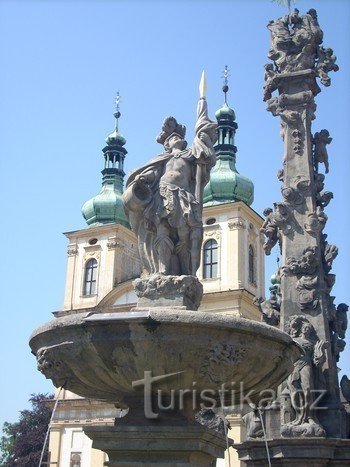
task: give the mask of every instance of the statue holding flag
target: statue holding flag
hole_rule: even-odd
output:
[[[166,275],[195,275],[200,263],[200,252],[202,240],[202,202],[203,190],[209,179],[210,171],[216,161],[213,145],[217,140],[216,123],[209,120],[205,95],[205,76],[203,71],[201,82],[194,141],[192,148],[188,148],[185,139],[186,128],[173,117],[166,117],[157,141],[164,146],[165,152],[153,159],[144,166],[134,171],[128,178],[123,200],[130,224],[138,239],[140,257],[143,269],[142,277],[158,273]]]

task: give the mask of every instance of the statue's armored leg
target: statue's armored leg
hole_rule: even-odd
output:
[[[178,257],[180,266],[180,274],[190,275],[192,273],[190,265],[191,264],[190,249],[190,232],[188,226],[178,229],[178,234],[179,240],[175,247],[176,253]]]
[[[191,273],[194,277],[195,276],[200,264],[200,254],[203,234],[203,230],[202,226],[197,226],[199,227],[193,227],[191,231],[190,237],[191,245]]]
[[[170,266],[171,262],[171,256],[174,249],[174,245],[170,237],[170,230],[163,222],[158,225],[157,230],[157,235],[155,241],[155,248],[158,256],[159,272],[167,275],[171,274]]]

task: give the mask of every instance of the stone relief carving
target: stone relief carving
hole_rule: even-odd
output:
[[[279,169],[277,172],[277,179],[282,182],[284,182],[284,169]]]
[[[272,284],[269,288],[270,293],[270,297],[265,300],[261,297],[255,297],[252,302],[258,307],[261,314],[261,319],[265,322],[270,325],[276,326],[279,324],[280,320],[281,292],[280,294],[280,270],[279,268],[276,274],[271,280]]]
[[[277,89],[277,85],[276,80],[277,74],[275,70],[274,69],[274,65],[270,63],[264,65],[265,73],[264,77],[265,81],[265,84],[263,88],[263,99],[264,101],[268,101],[272,97],[272,93]]]
[[[304,226],[306,231],[310,234],[313,235],[317,234],[323,230],[327,221],[328,217],[320,206],[318,206],[315,212],[311,213],[309,213],[307,217],[307,221]]]
[[[350,379],[345,375],[343,375],[342,379],[341,377],[340,385],[342,393],[345,399],[349,404],[350,402]]]
[[[212,238],[219,242],[221,238],[221,233],[220,231],[216,229],[217,230],[209,230],[209,229],[204,231],[204,237],[203,242],[204,242],[208,239]]]
[[[339,355],[344,349],[346,345],[345,338],[346,332],[348,325],[348,320],[347,313],[349,309],[348,305],[344,303],[340,303],[337,307],[334,314],[330,318],[330,322],[331,340],[332,350],[334,357],[337,362],[339,361]]]
[[[107,246],[108,250],[116,249],[117,248],[121,249],[125,249],[126,245],[122,242],[120,238],[116,237],[110,237],[109,239],[108,237]]]
[[[331,83],[328,74],[331,71],[338,71],[339,67],[335,64],[336,59],[332,49],[322,47],[323,33],[318,23],[317,13],[315,9],[311,9],[304,15],[300,15],[298,10],[294,9],[291,13],[280,18],[269,22],[267,26],[271,34],[271,47],[268,55],[270,59],[274,61],[275,69],[267,68],[265,75],[265,86],[264,93],[268,98],[269,92],[273,92],[274,81],[277,79],[272,73],[286,73],[314,69],[316,64],[316,73],[320,78],[323,85],[327,86]]]
[[[58,359],[53,355],[57,355],[57,347],[62,347],[63,350],[69,343],[63,343],[58,346],[47,347],[43,347],[39,349],[36,355],[37,361],[37,368],[47,379],[51,379],[56,387],[63,387],[66,381],[73,376],[71,369],[66,365],[63,358]]]
[[[245,229],[246,227],[245,221],[241,218],[237,218],[233,219],[228,222],[228,226],[230,230],[239,229]]]
[[[222,435],[226,435],[225,423],[223,416],[221,416],[212,409],[208,408],[203,408],[198,412],[197,412],[195,416],[195,420],[200,424],[207,427],[210,430],[216,431],[222,434]]]
[[[269,255],[271,253],[271,249],[279,242],[281,250],[281,233],[287,235],[291,232],[292,228],[291,221],[291,214],[288,206],[284,203],[278,202],[274,202],[274,211],[270,208],[265,209],[263,213],[265,217],[265,221],[262,226],[260,230],[265,236],[267,240],[266,241],[263,247],[266,255]]]
[[[333,260],[337,257],[338,253],[338,247],[327,242],[326,243],[324,250],[324,268],[326,273],[330,272],[332,268]]]
[[[218,343],[209,352],[205,358],[200,370],[200,375],[207,377],[212,382],[216,384],[222,383],[223,379],[223,371],[226,375],[226,382],[230,381],[230,376],[232,373],[232,365],[236,364],[242,361],[247,351],[247,348],[238,347],[231,345]]]
[[[292,182],[291,186],[287,187],[283,187],[281,191],[284,198],[287,203],[293,206],[298,206],[303,204],[305,200],[305,196],[310,193],[311,182],[307,179],[300,176],[297,176]]]
[[[328,73],[332,71],[338,71],[339,67],[336,63],[336,57],[333,52],[332,48],[325,48],[321,46],[318,49],[318,59],[316,67],[317,76],[320,78],[321,82],[324,86],[328,86],[332,83]]]
[[[282,274],[286,274],[288,275],[293,274],[297,275],[298,279],[296,284],[296,288],[298,292],[297,297],[297,301],[299,306],[302,311],[305,311],[317,308],[319,302],[317,289],[318,283],[318,277],[317,273],[319,266],[319,259],[320,255],[319,248],[316,246],[305,248],[299,258],[291,257],[287,258],[285,264],[282,268]]]
[[[97,251],[93,251],[91,252],[86,252],[84,256],[84,262],[88,261],[88,260],[93,258],[97,260],[98,262],[100,259],[100,253],[95,252]]]
[[[291,205],[296,206],[303,204],[303,203],[305,199],[303,195],[296,189],[292,187],[283,187],[281,191],[283,197],[287,203]]]
[[[68,245],[67,250],[67,255],[70,256],[76,256],[78,253],[78,247],[76,243]]]
[[[304,275],[299,278],[296,285],[296,289],[299,291],[297,298],[300,309],[304,311],[317,308],[319,302],[318,297],[318,292],[317,288],[318,284],[318,276],[306,276]]]
[[[133,284],[136,295],[141,299],[138,303],[139,306],[149,306],[151,301],[161,306],[184,306],[188,309],[197,310],[200,304],[203,293],[203,287],[197,277],[187,275],[175,276],[160,274],[153,274],[152,276],[135,279]]]
[[[264,434],[263,431],[261,420],[258,410],[259,409],[256,409],[252,411],[245,414],[242,418],[243,421],[245,426],[247,439],[252,440],[262,438]],[[264,412],[262,416],[264,420]]]
[[[329,165],[328,154],[326,146],[331,143],[332,139],[329,134],[328,130],[324,129],[319,132],[316,132],[312,140],[313,146],[313,159],[315,171],[318,172],[318,167],[320,163],[323,163],[325,167],[325,174],[329,173]]]
[[[325,341],[319,339],[314,328],[305,316],[299,315],[292,315],[289,320],[287,330],[297,343],[301,346],[304,351],[302,356],[294,365],[294,370],[287,380],[287,387],[289,391],[291,399],[291,405],[294,411],[295,417],[293,421],[281,427],[281,434],[285,437],[296,437],[307,436],[322,437],[326,435],[324,430],[317,418],[313,405],[315,395],[314,388],[320,389],[320,385],[315,382],[322,380],[322,366],[326,359],[325,352],[328,345]]]
[[[267,110],[271,112],[275,116],[280,116],[282,121],[281,124],[281,134],[283,141],[285,138],[285,133],[288,126],[291,130],[291,135],[293,139],[293,149],[296,154],[301,155],[303,154],[304,140],[305,136],[301,113],[294,110],[290,110],[285,107],[289,101],[284,93],[277,97],[272,98],[267,101]],[[301,103],[309,102],[311,97],[313,99],[312,93],[304,92],[299,97]]]
[[[325,178],[324,174],[319,173],[315,173],[314,178],[315,182],[315,186],[317,193],[319,193],[323,191],[324,187],[324,182]]]
[[[336,316],[335,330],[339,336],[340,338],[345,339],[346,329],[347,331],[348,322],[347,313],[349,309],[348,305],[344,303],[340,303],[337,307]]]
[[[261,314],[262,320],[266,323],[273,326],[277,326],[280,321],[280,297],[271,293],[270,298],[265,300],[261,298],[254,297],[253,303],[258,306]]]
[[[319,249],[316,245],[312,247],[308,247],[304,249],[300,258],[298,259],[291,257],[287,258],[285,266],[282,267],[282,271],[287,274],[313,274],[317,271],[319,259]]]
[[[335,274],[331,274],[327,273],[329,274],[325,274],[325,279],[326,293],[330,293],[335,283],[336,278]]]
[[[333,193],[329,191],[322,191],[322,192],[317,194],[316,199],[316,204],[322,208],[322,209],[327,206],[334,197]]]

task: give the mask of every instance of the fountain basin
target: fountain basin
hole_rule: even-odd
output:
[[[200,397],[202,392],[216,400],[220,397],[218,391],[225,383],[225,405],[236,405],[248,391],[253,401],[257,401],[263,396],[260,391],[273,390],[292,372],[294,362],[301,356],[299,348],[289,335],[268,325],[232,316],[224,316],[213,313],[164,308],[149,308],[123,313],[76,314],[55,319],[37,328],[31,335],[30,344],[33,354],[37,356],[38,369],[58,387],[62,386],[83,397],[106,400],[122,407],[130,406],[130,401],[142,394],[145,372],[159,379],[152,384],[152,393],[160,390],[166,395],[183,390],[196,391],[196,397]]]

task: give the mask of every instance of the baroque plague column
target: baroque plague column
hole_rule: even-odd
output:
[[[326,129],[312,134],[311,123],[315,116],[316,107],[314,98],[320,91],[316,77],[326,86],[330,85],[329,71],[338,70],[332,50],[322,47],[323,33],[319,26],[315,9],[300,17],[296,9],[290,15],[269,23],[268,27],[271,32],[271,48],[268,55],[274,62],[274,69],[267,65],[265,91],[268,109],[273,115],[281,117],[281,134],[284,141],[284,154],[283,169],[277,174],[282,183],[283,203],[275,203],[275,211],[269,215],[265,229],[268,243],[277,240],[281,244],[283,263],[281,271],[281,326],[300,342],[306,353],[287,382],[292,407],[297,414],[294,420],[282,420],[282,434],[288,436],[320,436],[341,437],[339,390],[336,362],[338,345],[331,331],[336,325],[336,311],[330,295],[335,276],[329,274],[332,262],[338,250],[326,242],[326,236],[323,232],[327,219],[324,209],[332,197],[330,192],[323,191],[325,177],[321,172],[320,161],[328,168],[327,145],[331,140]],[[328,407],[326,417],[319,411],[320,422],[309,407],[320,391],[326,391],[321,405]],[[276,88],[280,97],[269,97]],[[296,408],[304,404],[304,409]],[[299,399],[304,396],[304,403]]]
[[[281,119],[281,136],[284,142],[283,166],[278,172],[283,200],[274,204],[274,209],[265,209],[266,220],[261,230],[266,236],[265,252],[268,256],[277,243],[282,253],[282,266],[278,271],[279,290],[271,295],[270,299],[260,304],[261,311],[270,310],[269,324],[278,324],[302,347],[304,354],[295,364],[294,371],[280,388],[280,411],[272,410],[265,412],[266,427],[272,465],[295,465],[296,459],[301,463],[308,461],[314,466],[329,465],[349,465],[349,445],[346,439],[346,416],[341,404],[337,368],[339,353],[345,346],[344,340],[347,323],[346,313],[348,308],[345,304],[335,305],[331,291],[335,281],[335,275],[330,273],[333,261],[338,253],[337,247],[328,243],[324,230],[327,220],[325,208],[333,197],[332,193],[324,190],[325,173],[329,172],[327,146],[332,140],[327,130],[321,129],[313,133],[311,129],[316,110],[315,97],[321,90],[317,83],[317,77],[324,86],[329,86],[331,82],[328,72],[338,70],[333,50],[322,46],[323,33],[319,26],[316,10],[312,9],[302,16],[296,8],[291,13],[268,24],[271,35],[271,46],[268,56],[274,63],[265,65],[264,99],[267,103],[267,110]],[[240,457],[248,466],[265,465],[267,452],[258,448],[259,442],[249,441],[237,446]],[[250,436],[248,431],[248,440],[258,436]],[[278,96],[273,96],[274,91],[278,91]]]

